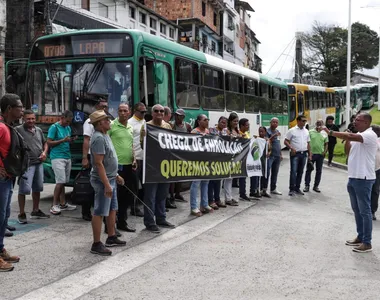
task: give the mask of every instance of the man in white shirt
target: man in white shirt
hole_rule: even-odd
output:
[[[140,144],[140,134],[142,126],[145,122],[144,117],[147,112],[146,107],[144,103],[140,102],[134,106],[134,115],[127,121],[133,128],[133,148],[135,157],[137,164],[137,168],[136,173],[138,182],[137,186],[141,186],[140,187],[138,194],[139,199],[144,199],[143,187],[142,182],[143,158],[143,151]],[[131,212],[131,214],[136,216],[143,217],[144,215],[142,211],[138,207],[137,202],[134,209]]]
[[[378,207],[378,203],[380,188],[380,126],[378,125],[372,125],[372,129],[376,134],[378,138],[377,139],[377,146],[378,146],[376,154],[376,161],[375,166],[376,180],[372,188],[371,197],[371,202],[372,220],[377,220],[376,215],[376,214]]]
[[[288,131],[285,137],[285,144],[290,150],[290,175],[289,192],[289,196],[300,195],[305,195],[300,189],[304,167],[307,159],[307,154],[311,160],[312,155],[310,145],[310,140],[309,131],[305,127],[307,120],[304,115],[297,116],[297,125]]]
[[[372,237],[372,224],[371,201],[371,196],[372,188],[376,178],[375,167],[375,160],[377,149],[377,136],[371,127],[372,118],[370,114],[366,113],[362,113],[357,115],[354,122],[354,126],[358,133],[342,132],[336,132],[332,130],[324,129],[328,134],[335,137],[340,138],[346,141],[346,153],[349,153],[348,162],[348,181],[347,188],[350,198],[352,208],[354,212],[358,236],[355,239],[346,241],[346,245],[350,246],[354,246],[353,251],[363,253],[372,251],[371,241]]]

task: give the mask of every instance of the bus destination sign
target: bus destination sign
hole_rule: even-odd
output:
[[[81,35],[68,37],[45,39],[37,42],[32,52],[31,59],[36,60],[55,58],[83,56],[116,55],[131,56],[133,51],[130,37],[124,34],[122,35],[117,34],[116,36],[112,36],[96,37],[87,35],[85,36]]]

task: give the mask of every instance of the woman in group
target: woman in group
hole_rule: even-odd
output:
[[[191,185],[190,192],[190,198],[191,214],[199,217],[203,214],[213,212],[213,208],[209,206],[208,201],[208,190],[209,180],[202,180],[198,181],[193,181]],[[199,114],[195,122],[194,128],[191,133],[196,134],[205,135],[209,134],[208,125],[209,120],[205,114]],[[197,202],[197,195],[200,186],[201,195],[200,204],[200,210]]]
[[[239,121],[238,115],[235,113],[231,113],[228,119],[227,128],[227,135],[228,135],[232,138],[242,137],[239,133],[238,125]],[[231,178],[224,180],[225,203],[228,205],[234,206],[238,206],[238,201],[232,198],[232,178]]]
[[[221,180],[211,180],[209,181],[208,190],[208,198],[209,206],[216,210],[220,207],[226,208],[226,205],[224,200],[223,202],[220,198]],[[209,128],[210,134],[216,135],[223,136],[227,135],[227,118],[223,116],[221,116],[218,121],[218,123],[215,128]]]

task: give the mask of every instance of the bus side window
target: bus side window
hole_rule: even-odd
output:
[[[199,97],[199,68],[197,64],[192,62],[181,59],[177,59],[175,62],[175,73],[176,95],[176,102],[178,107],[193,108],[199,108],[200,104]]]
[[[164,106],[167,106],[172,107],[172,103],[171,98],[172,98],[172,94],[171,75],[170,68],[168,65],[161,62],[156,62],[157,67],[162,71],[162,83],[159,83],[155,85],[154,94],[154,100],[155,104],[160,104]]]
[[[288,114],[288,96],[287,89],[281,89],[281,99],[283,110],[283,114]]]
[[[224,79],[223,72],[220,70],[214,69],[210,67],[203,65],[201,71],[201,104],[202,108],[212,110],[217,110],[224,111],[225,107],[224,88]]]
[[[233,75],[235,74],[226,73],[225,76],[225,80],[226,86],[225,84],[226,94],[226,107],[227,111],[231,111],[242,112],[244,111],[244,106],[243,87],[242,80],[241,76]]]
[[[264,83],[265,82],[260,82],[259,84],[259,88],[261,99],[260,103],[259,104],[259,111],[262,113],[270,113],[271,107],[270,108],[269,92],[269,88],[268,84]]]
[[[244,95],[245,108],[245,112],[255,113],[259,112],[259,104],[261,100],[258,96],[258,82],[254,80],[249,78],[245,78],[244,81],[244,89],[245,97]]]

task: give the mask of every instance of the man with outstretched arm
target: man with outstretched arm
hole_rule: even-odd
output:
[[[350,198],[351,206],[355,216],[357,235],[355,239],[346,241],[346,245],[350,246],[354,246],[353,251],[363,253],[372,251],[371,238],[372,240],[372,223],[371,200],[371,194],[373,185],[376,179],[375,168],[375,160],[377,149],[377,136],[374,132],[371,127],[372,118],[370,114],[366,113],[361,113],[356,116],[353,124],[358,133],[344,132],[338,132],[324,128],[328,135],[342,139],[346,141],[346,152],[348,155],[348,181],[347,188]]]

